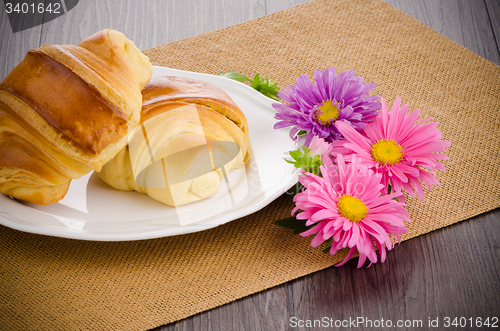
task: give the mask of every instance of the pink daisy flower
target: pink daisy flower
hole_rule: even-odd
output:
[[[298,178],[305,189],[293,198],[296,205],[291,214],[301,211],[296,215],[296,219],[307,220],[306,226],[315,225],[310,229],[302,233],[301,236],[316,235],[311,242],[311,247],[317,247],[330,238],[334,239],[329,253],[333,255],[340,249],[348,247],[350,250],[346,258],[338,266],[345,264],[352,256],[357,249],[359,253],[358,269],[362,266],[368,257],[371,263],[376,263],[378,259],[373,243],[378,247],[381,262],[385,262],[386,250],[393,249],[393,242],[390,235],[395,235],[398,240],[403,233],[407,232],[404,221],[410,222],[409,216],[404,208],[404,204],[394,199],[398,194],[380,195],[383,186],[381,182],[382,176],[362,166],[357,158],[353,155],[352,162],[347,164],[340,153],[337,157],[337,166],[327,157],[323,159],[324,164],[321,168],[322,177],[308,173]]]
[[[372,122],[368,124],[362,134],[341,122],[335,123],[338,129],[346,139],[342,145],[350,151],[345,156],[345,160],[350,162],[355,154],[361,160],[361,164],[382,173],[382,182],[387,193],[387,188],[390,182],[393,192],[399,193],[403,197],[402,192],[403,188],[412,198],[416,192],[421,201],[424,197],[423,184],[430,190],[433,185],[441,185],[436,177],[435,170],[445,171],[444,165],[436,160],[449,160],[447,156],[436,153],[443,152],[450,146],[450,141],[443,141],[441,133],[436,127],[439,123],[435,122],[423,123],[431,119],[427,118],[416,123],[420,116],[420,108],[408,114],[409,105],[401,106],[401,98],[396,99],[389,113],[384,98],[381,98],[382,109]]]
[[[313,136],[313,137],[309,146],[309,154],[307,154],[311,157],[318,155],[322,158],[326,156],[329,156],[332,152],[333,148],[330,143],[326,142],[325,139],[321,138],[317,136]]]

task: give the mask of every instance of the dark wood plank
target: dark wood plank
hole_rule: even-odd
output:
[[[494,32],[496,44],[498,50],[500,53],[500,1],[496,0],[485,0],[486,5],[488,12],[493,32]]]
[[[462,23],[462,29],[464,37],[464,42],[462,45],[494,63],[500,65],[500,57],[488,11],[483,1],[466,1],[464,2],[459,2],[459,6],[461,14],[460,16]]]
[[[23,59],[27,51],[31,48],[35,48],[39,46],[42,27],[40,26],[34,27],[25,32],[12,33],[12,31],[3,1],[0,4],[0,31],[1,35],[0,44],[0,80],[3,80],[6,75]]]
[[[265,2],[266,14],[268,15],[285,9],[290,8],[294,6],[308,2],[309,0],[268,0],[266,1]]]
[[[135,43],[140,50],[175,41],[243,22],[248,20],[266,15],[266,4],[260,0],[192,0],[167,2],[155,0],[133,1],[121,1],[117,0],[103,1],[95,1],[81,0],[77,6],[61,17],[37,27],[16,33],[12,33],[2,1],[0,16],[1,47],[0,60],[0,81],[23,59],[28,49],[35,49],[44,44],[77,44],[83,39],[94,33],[106,28],[116,29],[122,32]],[[280,10],[285,8],[288,3],[282,4],[278,2],[272,10]]]
[[[484,1],[468,0],[465,1],[457,0],[424,1],[390,0],[385,1],[406,13],[457,43],[492,62],[500,65],[500,57],[493,26],[499,29],[498,24],[498,0],[491,1],[488,7]]]

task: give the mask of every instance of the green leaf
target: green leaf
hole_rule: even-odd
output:
[[[303,153],[299,150],[293,150],[295,151],[290,151],[289,153],[292,158],[297,161],[301,159],[303,157]]]
[[[307,220],[297,220],[295,216],[291,216],[281,220],[275,221],[275,224],[282,227],[294,230],[294,234],[303,233],[311,228],[316,225],[305,226]],[[328,239],[323,243],[322,243],[320,247],[325,247],[320,251],[323,253],[329,254],[331,247],[333,243],[333,239],[332,237]]]
[[[310,226],[305,226],[306,220],[298,220],[293,216],[280,220],[276,221],[275,220],[275,224],[286,228],[294,230],[294,234],[296,234],[304,232],[310,228]]]
[[[278,96],[278,90],[277,84],[268,78],[261,78],[258,73],[253,77],[252,83],[252,87],[260,92],[264,95],[270,98],[275,100],[279,100]]]
[[[289,198],[293,199],[294,196],[299,193],[302,192],[303,188],[303,185],[299,182],[297,182],[294,186],[285,192],[286,194]]]
[[[259,74],[256,74],[253,79],[252,82],[252,88],[257,89],[255,90],[260,90],[261,84],[261,80]]]
[[[303,169],[307,172],[317,174],[315,175],[320,175],[320,169],[319,167],[323,164],[319,155],[309,155],[309,149],[307,146],[303,146],[298,149],[293,151],[289,151],[290,156],[292,157],[293,161],[287,159],[286,162],[294,165],[294,167]]]
[[[333,239],[332,237],[328,239],[322,244],[322,246],[325,245],[327,246],[325,248],[321,250],[324,254],[325,253],[329,254],[331,247],[333,243]]]
[[[246,75],[238,73],[232,70],[227,73],[222,72],[218,75],[220,76],[235,80],[241,82],[250,81],[250,80]]]
[[[299,130],[301,131],[298,131],[296,135],[299,136],[307,134],[308,132],[304,130]]]
[[[259,74],[257,74],[251,79],[245,75],[236,72],[232,70],[227,73],[222,72],[218,75],[220,76],[232,79],[241,82],[251,82],[251,87],[268,97],[277,101],[279,101],[278,95],[278,90],[277,84],[268,78],[261,78]]]

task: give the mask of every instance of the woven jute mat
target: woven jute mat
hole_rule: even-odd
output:
[[[272,78],[282,87],[294,84],[296,76],[333,66],[340,70],[354,70],[367,81],[378,83],[374,93],[385,97],[390,104],[398,96],[413,109],[420,108],[424,115],[437,119],[445,139],[453,142],[447,152],[451,160],[446,163],[446,172],[438,175],[443,186],[427,193],[424,202],[410,198],[408,209],[412,220],[405,240],[466,219],[500,206],[500,68],[460,46],[403,13],[380,1],[315,1],[255,20],[144,51],[154,64],[179,69],[215,74],[232,70],[249,75],[256,73]],[[136,242],[90,242],[35,235],[0,227],[0,330],[70,330],[85,329],[108,330],[144,330],[178,320],[330,266],[344,258],[342,254],[332,257],[308,246],[311,238],[302,238],[273,224],[275,220],[288,216],[293,204],[288,197],[282,196],[262,210],[244,218],[204,232]]]

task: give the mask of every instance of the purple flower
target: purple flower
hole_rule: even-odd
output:
[[[358,131],[362,130],[366,127],[366,123],[371,121],[381,107],[377,95],[369,95],[370,91],[375,87],[375,83],[366,84],[361,77],[354,76],[354,71],[341,72],[337,76],[335,68],[331,67],[323,71],[315,70],[314,75],[315,84],[305,75],[301,75],[296,79],[297,83],[280,91],[277,95],[288,104],[272,104],[277,111],[275,118],[279,121],[274,125],[275,129],[291,126],[290,137],[295,140],[300,130],[308,133],[305,144],[307,147],[315,135],[329,142],[337,140],[343,137],[334,125],[334,121],[342,121],[348,124]]]

